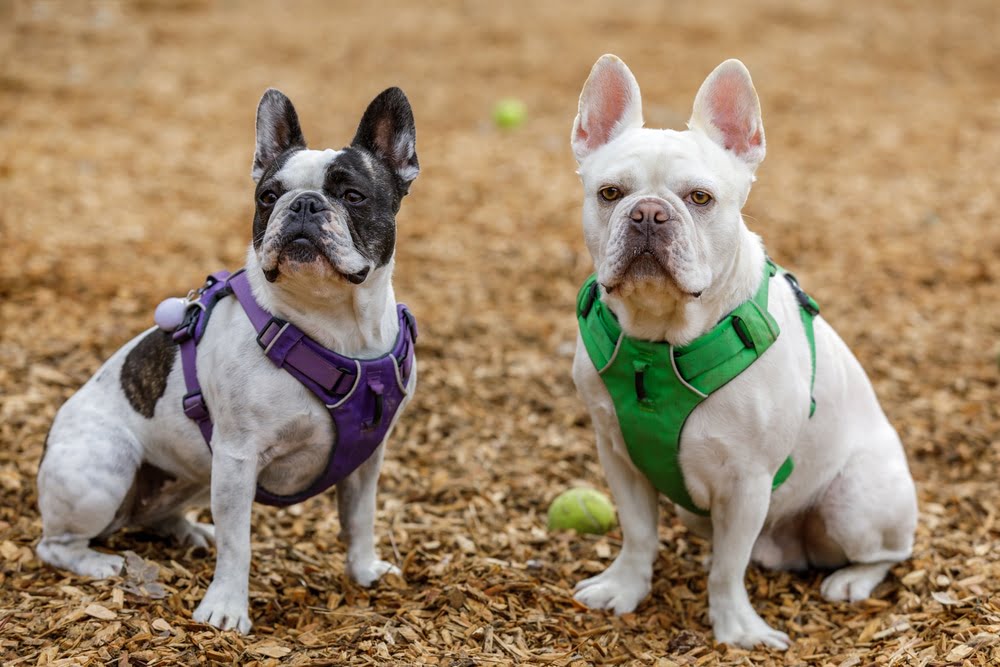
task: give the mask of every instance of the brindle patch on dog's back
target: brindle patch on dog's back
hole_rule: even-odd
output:
[[[157,401],[163,396],[177,353],[177,348],[170,334],[160,329],[155,329],[142,338],[138,344],[129,351],[121,370],[121,386],[132,407],[146,418],[153,418]]]

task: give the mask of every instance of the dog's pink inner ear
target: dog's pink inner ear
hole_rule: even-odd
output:
[[[596,79],[591,81],[585,102],[585,116],[579,126],[576,139],[589,149],[593,150],[607,143],[613,137],[617,125],[621,122],[633,100],[629,82],[616,67],[606,67]]]
[[[591,134],[587,142],[588,147],[594,148],[609,141],[615,126],[623,116],[625,109],[629,102],[629,90],[624,81],[619,77],[609,76],[598,82],[599,88],[597,92],[597,113],[592,115]]]
[[[756,96],[752,88],[748,87],[746,80],[737,72],[728,72],[720,75],[710,90],[708,102],[712,124],[721,132],[726,149],[742,156],[763,145],[763,135],[758,116]]]

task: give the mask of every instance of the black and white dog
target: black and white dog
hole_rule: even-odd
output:
[[[325,472],[337,437],[330,410],[299,381],[263,355],[256,331],[235,297],[217,301],[197,350],[197,371],[214,426],[210,449],[181,407],[188,390],[175,338],[156,327],[125,344],[59,411],[52,426],[37,481],[44,534],[36,550],[42,560],[81,575],[102,578],[121,573],[123,558],[90,549],[90,540],[131,524],[147,527],[200,546],[214,540],[218,550],[215,576],[193,618],[226,629],[249,632],[248,595],[251,508],[258,485],[276,495],[293,496]],[[293,324],[322,347],[361,361],[386,357],[403,334],[392,284],[396,213],[418,171],[412,111],[403,91],[392,87],[375,98],[366,111],[351,145],[341,150],[307,150],[294,107],[283,93],[269,89],[258,104],[253,169],[256,210],[244,273],[253,297],[264,311]],[[377,556],[374,546],[375,495],[385,445],[382,439],[374,453],[338,483],[337,498],[349,576],[366,587],[397,568]],[[181,510],[210,500],[215,526],[187,521]],[[402,402],[386,423],[390,430],[415,388],[414,367],[398,390]]]

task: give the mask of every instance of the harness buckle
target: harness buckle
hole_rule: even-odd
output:
[[[266,355],[270,347],[276,340],[287,323],[287,322],[277,317],[272,316],[265,326],[261,329],[256,338],[256,342],[264,351]]]
[[[187,417],[194,421],[199,422],[203,421],[211,416],[201,391],[194,391],[184,396],[182,400],[183,411]]]
[[[340,374],[336,381],[326,391],[333,396],[338,396],[347,393],[353,385],[354,379],[356,376],[354,369],[347,369],[336,367]],[[342,387],[340,386],[346,382],[346,385]]]
[[[746,348],[751,349],[756,349],[756,347],[748,329],[741,317],[733,315],[732,322],[733,328],[739,338]]]
[[[195,337],[195,329],[202,309],[192,304],[188,308],[180,326],[176,330],[172,332],[171,337],[176,344],[181,344]]]
[[[792,273],[785,272],[783,275],[789,283],[800,306],[804,310],[814,317],[819,314],[819,307],[816,301],[809,296],[801,287],[798,282],[796,277]]]

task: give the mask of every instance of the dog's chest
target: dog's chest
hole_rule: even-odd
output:
[[[259,474],[259,484],[273,494],[282,495],[292,495],[305,489],[324,472],[336,438],[332,420],[326,410],[312,409],[303,409],[295,413],[273,416],[271,433],[263,439],[259,456],[262,468]]]
[[[255,448],[259,466],[258,472],[260,485],[272,494],[289,495],[302,491],[324,472],[336,439],[333,421],[329,412],[319,399],[289,373],[277,367],[262,354],[246,319],[235,300],[227,299],[218,305],[207,332],[199,347],[199,374],[204,376],[203,386],[218,436],[239,436],[239,447]]]

